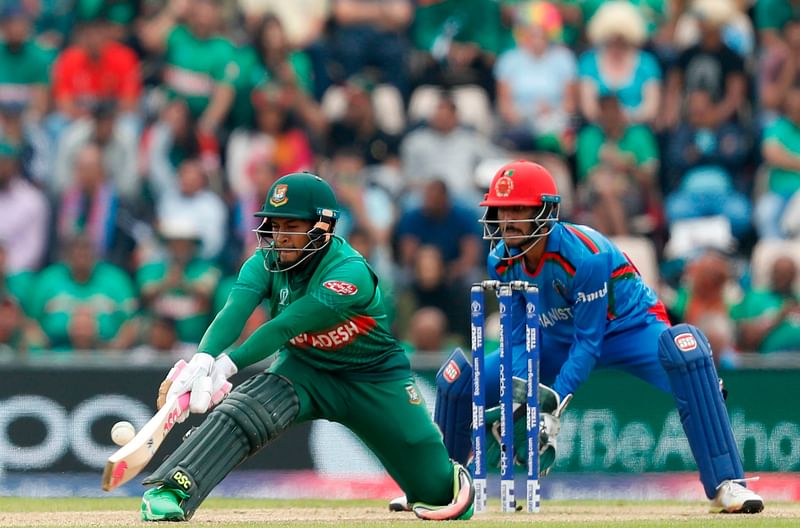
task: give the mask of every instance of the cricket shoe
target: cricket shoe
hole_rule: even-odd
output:
[[[141,507],[141,517],[143,521],[185,521],[186,517],[184,512],[180,505],[181,501],[189,496],[180,491],[163,486],[158,487],[149,489],[143,495]]]
[[[392,499],[389,503],[389,512],[408,512],[413,511],[407,500],[407,496],[403,495]]]
[[[423,503],[415,503],[411,505],[411,509],[418,518],[425,520],[467,520],[471,518],[473,514],[474,498],[475,492],[472,478],[468,470],[458,463],[454,463],[454,484],[453,499],[451,503],[445,506],[434,506]]]
[[[742,484],[746,479],[724,480],[717,488],[717,494],[711,502],[710,509],[710,513],[748,513],[752,514],[761,512],[764,508],[764,502],[761,496],[746,487]]]

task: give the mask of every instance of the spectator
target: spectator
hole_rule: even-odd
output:
[[[58,215],[58,235],[60,240],[65,240],[80,234],[86,234],[93,244],[95,252],[105,258],[110,258],[122,241],[120,231],[117,226],[116,221],[120,203],[118,194],[109,180],[104,166],[102,149],[98,144],[90,143],[85,145],[76,153],[68,183],[61,197]]]
[[[432,180],[425,185],[422,204],[419,208],[407,210],[401,217],[396,228],[395,236],[397,241],[400,264],[408,270],[413,270],[418,260],[418,253],[421,246],[430,244],[439,250],[445,267],[444,276],[448,283],[462,285],[472,282],[480,266],[482,246],[473,211],[451,201],[446,183],[442,180]]]
[[[343,80],[360,73],[367,67],[376,68],[380,73],[380,80],[394,86],[403,94],[408,95],[406,60],[408,45],[405,34],[413,18],[413,6],[409,0],[333,0],[333,20],[334,26],[331,41],[333,59],[340,71],[333,74],[334,80]]]
[[[685,49],[696,44],[700,38],[700,22],[705,19],[716,19],[721,20],[722,32],[722,38],[726,45],[747,61],[753,56],[755,41],[753,26],[750,18],[742,9],[747,7],[741,0],[693,0],[690,7],[677,20],[674,37],[675,42],[681,50]]]
[[[83,21],[79,29],[76,44],[67,48],[60,53],[53,68],[53,92],[58,121],[53,123],[58,133],[68,121],[87,116],[90,112],[93,104],[101,100],[112,100],[116,102],[119,109],[129,120],[136,120],[139,101],[142,89],[141,75],[138,58],[132,50],[120,43],[113,40],[107,21],[100,16]]]
[[[697,89],[703,89],[711,94],[713,123],[717,126],[736,118],[737,113],[742,110],[746,102],[747,86],[743,59],[726,45],[722,36],[722,29],[728,20],[727,15],[730,11],[716,11],[705,1],[694,6],[699,16],[700,42],[682,52],[668,74],[664,106],[657,124],[660,128],[671,130],[677,125],[686,96]]]
[[[35,277],[34,272],[27,270],[15,272],[9,272],[8,267],[8,258],[6,250],[4,246],[0,243],[0,297],[4,296],[11,299],[18,305],[22,307],[25,314],[29,312],[30,289]]]
[[[727,240],[732,235],[740,241],[751,235],[751,206],[747,196],[735,189],[730,175],[718,166],[706,165],[691,169],[682,175],[678,187],[667,196],[664,204],[666,217],[675,235],[675,222],[686,220],[720,216],[724,219],[723,224],[712,228],[721,230],[714,239],[714,246],[723,249],[728,242],[735,244],[734,240]]]
[[[240,240],[245,241],[252,239],[252,231],[261,223],[259,218],[253,216],[255,212],[261,209],[272,185],[281,174],[277,172],[268,154],[262,151],[256,151],[262,155],[249,156],[246,166],[236,173],[238,177],[230,182],[236,199],[235,228]],[[234,174],[231,164],[229,162],[229,173]]]
[[[446,315],[438,308],[428,306],[416,310],[410,320],[407,341],[402,344],[408,353],[417,355],[422,354],[433,356],[437,361],[441,361],[444,352],[451,349],[446,341],[448,328]]]
[[[759,63],[757,82],[758,82],[758,101],[762,113],[760,121],[762,125],[767,126],[773,122],[779,116],[783,103],[791,89],[800,87],[800,20],[788,20],[783,27],[783,36],[784,44],[763,50]]]
[[[577,114],[577,68],[574,52],[559,44],[562,31],[561,17],[553,4],[537,2],[522,4],[515,18],[514,32],[516,47],[503,53],[499,58],[495,68],[495,75],[497,82],[497,109],[504,125],[504,139],[509,141],[515,150],[547,150],[553,152],[573,152],[575,139],[571,127],[572,116]]]
[[[59,193],[70,186],[76,155],[89,143],[97,145],[102,151],[104,172],[112,177],[112,185],[120,197],[132,200],[140,198],[140,182],[137,170],[137,150],[138,138],[131,128],[122,126],[113,101],[94,101],[90,115],[74,122],[64,131],[59,140],[54,169],[54,179],[51,189]]]
[[[669,176],[669,187],[673,189],[688,170],[701,166],[714,166],[722,168],[729,174],[735,175],[741,173],[743,164],[747,155],[747,134],[741,126],[732,122],[720,123],[715,122],[711,94],[702,88],[688,93],[685,117],[671,136],[665,167]]]
[[[235,59],[240,68],[240,73],[236,86],[236,96],[230,120],[234,126],[253,126],[253,120],[253,91],[270,82],[280,87],[280,100],[283,105],[291,109],[308,131],[316,136],[325,132],[327,125],[326,119],[318,103],[313,99],[314,81],[313,68],[310,59],[306,53],[291,48],[278,18],[274,16],[266,16],[254,33],[253,45],[238,50]]]
[[[349,79],[345,86],[347,105],[345,113],[342,118],[332,124],[328,137],[327,152],[331,155],[342,148],[349,148],[354,147],[360,151],[363,158],[368,166],[383,164],[397,164],[400,140],[398,136],[385,132],[378,127],[375,117],[375,112],[370,93],[375,86],[368,77],[359,75]]]
[[[303,50],[315,43],[321,36],[331,11],[331,0],[296,0],[289,2],[282,0],[238,0],[239,8],[245,18],[245,25],[251,31],[256,29],[262,22],[265,16],[275,16],[285,30],[289,45],[294,49]]]
[[[429,124],[408,134],[401,145],[400,151],[407,182],[418,192],[424,183],[439,177],[444,178],[455,199],[464,204],[475,204],[479,197],[479,191],[474,180],[475,167],[485,158],[500,157],[503,153],[478,132],[460,126],[455,101],[444,95],[440,100]]]
[[[784,105],[784,115],[766,129],[762,143],[762,153],[768,174],[768,190],[757,199],[754,221],[760,237],[767,239],[783,238],[785,234],[781,231],[781,220],[788,203],[800,188],[800,88],[792,88],[788,93]]]
[[[213,260],[218,257],[226,241],[228,211],[226,206],[219,196],[208,189],[208,178],[199,159],[191,158],[182,162],[178,170],[178,187],[177,192],[169,192],[162,195],[157,203],[157,215],[159,223],[166,221],[174,214],[179,213],[184,214],[202,223],[200,256],[206,260]]]
[[[659,112],[662,78],[661,70],[654,56],[640,48],[646,40],[646,29],[644,19],[636,7],[624,1],[614,0],[603,4],[589,22],[587,33],[593,47],[581,55],[579,62],[580,90],[580,107],[583,114],[589,121],[597,121],[599,113],[599,97],[606,95],[615,95],[619,100],[628,122],[652,124]]]
[[[350,230],[359,228],[368,231],[373,242],[378,248],[388,248],[391,229],[396,220],[396,208],[389,193],[380,186],[369,180],[363,159],[357,150],[352,148],[336,151],[329,165],[330,173],[325,175],[335,191],[343,213],[337,221],[337,233],[346,238],[350,235]]]
[[[51,57],[31,38],[31,19],[21,4],[14,2],[5,2],[0,12],[0,30],[4,39],[0,45],[0,104],[6,107],[12,106],[26,109],[33,120],[38,120],[46,113],[48,105],[48,71]]]
[[[408,291],[411,295],[411,304],[412,311],[409,321],[410,328],[416,313],[421,309],[432,308],[439,311],[445,315],[446,326],[452,327],[453,332],[465,338],[468,333],[468,317],[466,289],[459,283],[451,280],[447,275],[446,265],[438,248],[430,245],[424,245],[419,247],[412,267],[413,277]]]
[[[620,103],[616,97],[608,95],[598,98],[598,124],[588,126],[578,135],[577,152],[578,181],[588,192],[588,204],[592,211],[595,225],[601,232],[611,236],[625,235],[631,232],[650,233],[659,225],[661,201],[656,178],[659,163],[658,150],[652,133],[645,126],[629,124]]]
[[[773,48],[783,46],[781,34],[787,24],[791,21],[797,18],[799,6],[797,0],[756,0],[754,7],[755,22],[758,32],[758,37],[765,52],[771,52]]]
[[[234,85],[238,76],[238,68],[233,61],[234,46],[228,39],[218,34],[220,10],[215,0],[169,0],[163,10],[154,18],[142,25],[140,36],[143,45],[152,52],[163,52],[166,64],[163,81],[170,95],[185,99],[192,115],[197,121],[202,134],[211,135],[224,123],[235,97]],[[185,19],[186,23],[177,23],[181,19]]]
[[[678,290],[676,298],[670,307],[670,312],[678,321],[696,325],[710,314],[720,315],[728,319],[730,310],[733,304],[731,296],[731,263],[724,255],[715,251],[707,251],[687,264],[681,279],[681,286]]]
[[[43,262],[46,251],[50,213],[47,201],[42,192],[20,176],[19,153],[16,148],[6,143],[0,143],[0,243],[6,250],[6,270],[13,273],[26,270],[37,270]]]
[[[143,165],[140,169],[148,180],[151,192],[157,197],[165,193],[177,191],[177,168],[185,159],[195,158],[200,159],[207,174],[211,177],[217,174],[220,166],[220,155],[219,146],[214,136],[198,133],[194,121],[184,100],[177,98],[170,101],[162,110],[158,120],[144,132],[140,147],[140,160]],[[212,186],[221,188],[221,182],[211,181]]]
[[[43,270],[37,279],[33,293],[32,308],[32,318],[38,322],[48,339],[50,349],[58,351],[79,350],[126,350],[133,344],[137,331],[134,315],[137,303],[131,281],[122,270],[110,264],[97,261],[94,242],[85,235],[63,238],[64,261],[54,264]]]
[[[415,66],[413,75],[417,84],[425,84],[449,87],[468,84],[482,86],[488,95],[494,94],[494,82],[492,71],[497,55],[509,45],[508,30],[504,27],[501,17],[501,3],[490,0],[442,0],[431,2],[417,2],[411,35],[416,51],[412,62]]]
[[[296,121],[291,107],[287,106],[280,87],[273,84],[263,85],[253,93],[256,129],[239,128],[231,136],[228,146],[228,155],[229,173],[234,188],[241,189],[246,178],[246,170],[257,160],[265,160],[274,165],[277,172],[281,175],[311,169],[314,164],[314,155],[309,137]]]
[[[0,135],[3,141],[13,146],[19,153],[21,174],[41,187],[48,187],[52,179],[53,154],[50,139],[41,123],[34,120],[27,108],[23,104],[0,102]]]
[[[220,271],[209,263],[199,258],[198,252],[201,240],[201,223],[197,222],[196,217],[186,216],[182,211],[178,211],[160,221],[159,230],[165,244],[166,253],[165,258],[143,265],[138,271],[136,277],[145,314],[153,320],[174,320],[179,342],[198,344],[211,318],[211,302],[220,277]]]
[[[798,270],[795,262],[790,256],[780,256],[773,263],[769,288],[748,291],[741,303],[734,307],[732,314],[738,326],[740,347],[744,350],[765,353],[784,351],[797,351],[800,347],[800,296],[792,289],[797,278]]]
[[[17,299],[0,291],[0,350],[5,347],[10,348],[13,354],[19,356],[31,352],[38,352],[46,347],[46,338],[35,324],[27,319]]]

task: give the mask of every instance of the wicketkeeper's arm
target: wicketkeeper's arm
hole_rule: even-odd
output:
[[[605,336],[609,306],[609,295],[613,295],[611,280],[611,269],[610,254],[600,253],[585,258],[577,268],[573,283],[572,302],[574,318],[574,340],[567,360],[563,365],[552,387],[563,399],[566,395],[575,393],[576,389],[587,379],[597,362]]]

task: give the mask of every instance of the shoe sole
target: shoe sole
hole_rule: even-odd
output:
[[[735,510],[717,509],[711,511],[711,513],[736,514],[753,514],[760,513],[764,508],[764,502],[757,500],[748,500],[743,503],[740,508]]]
[[[395,503],[390,503],[389,506],[389,511],[392,512],[408,512],[412,511],[411,508],[406,505],[403,505]]]

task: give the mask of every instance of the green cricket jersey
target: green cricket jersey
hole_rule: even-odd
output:
[[[17,50],[13,50],[4,42],[0,42],[0,102],[7,103],[26,104],[30,103],[30,88],[35,85],[46,85],[48,81],[49,60],[45,51],[32,41],[28,41]]]
[[[220,271],[210,263],[200,259],[194,259],[185,266],[183,277],[183,283],[179,286],[163,293],[156,298],[152,307],[151,311],[159,315],[172,317],[176,322],[176,328],[179,340],[189,343],[198,343],[203,334],[210,318],[209,311],[192,292],[200,292],[210,299],[219,281]],[[145,293],[159,287],[162,282],[166,279],[169,272],[170,264],[167,260],[147,263],[138,270],[136,279],[140,290]]]
[[[79,310],[90,310],[96,319],[98,336],[102,342],[107,342],[114,338],[123,324],[134,316],[136,309],[137,301],[131,281],[121,269],[106,263],[97,263],[88,282],[80,283],[74,281],[68,267],[63,264],[55,264],[42,271],[37,279],[31,307],[32,317],[39,322],[54,349],[69,349],[71,345],[69,331],[73,318]]]
[[[178,25],[172,29],[167,38],[166,63],[164,80],[171,93],[185,99],[194,117],[200,116],[205,109],[213,93],[216,83],[234,84],[238,76],[238,68],[233,59],[234,47],[226,38],[216,36],[208,39],[197,39],[186,26]]]
[[[297,358],[316,369],[336,373],[345,379],[371,381],[398,379],[409,375],[409,362],[389,328],[389,321],[377,277],[362,256],[340,237],[334,236],[326,249],[311,258],[309,264],[298,270],[271,273],[265,269],[261,251],[257,251],[242,267],[225,306],[204,335],[198,351],[217,356],[236,340],[252,310],[265,298],[268,302],[272,319],[263,325],[238,348],[230,352],[231,358],[239,368],[258,362],[277,351]]]

